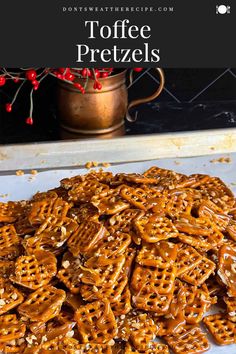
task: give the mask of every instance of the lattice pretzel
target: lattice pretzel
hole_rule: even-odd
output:
[[[65,218],[68,212],[72,205],[68,203],[62,199],[53,197],[54,198],[50,198],[37,201],[32,203],[32,206],[28,216],[31,225],[39,225],[48,218],[48,217],[53,216],[57,218]]]
[[[78,327],[78,331],[80,336],[83,343],[93,342],[100,343],[107,343],[116,336],[117,330],[117,326],[114,315],[111,309],[110,304],[107,300],[93,302],[81,307],[75,313],[75,319],[77,323]]]
[[[206,316],[203,320],[204,323],[216,342],[218,344],[222,345],[226,345],[234,343],[236,343],[236,330],[235,323],[231,322],[224,313],[220,313],[218,314]]]
[[[125,263],[125,255],[121,255],[114,258],[92,257],[85,262],[83,270],[85,271],[81,277],[81,281],[86,284],[91,284],[97,286],[101,286],[101,285],[105,288],[109,288],[114,285],[118,278],[120,274]]]
[[[179,278],[190,284],[198,286],[202,285],[209,277],[214,271],[216,267],[214,263],[204,256],[201,260],[195,267],[180,275],[179,274]]]
[[[25,207],[25,203],[23,202],[14,202],[10,201],[6,203],[0,202],[0,224],[1,222],[8,223],[12,223],[16,221],[23,212]]]
[[[205,217],[213,221],[221,231],[225,231],[227,228],[230,222],[230,216],[225,213],[221,208],[211,201],[209,200],[203,200],[199,206],[198,213],[199,217],[203,218]]]
[[[140,188],[135,188],[127,186],[125,186],[121,189],[120,193],[122,198],[123,198],[127,201],[132,205],[137,208],[146,211],[147,209],[147,201],[148,197],[146,192],[142,189]],[[151,207],[151,206],[152,205],[148,206]]]
[[[226,212],[230,211],[234,206],[235,204],[235,200],[234,196],[232,192],[223,182],[220,178],[216,177],[209,177],[208,181],[200,186],[200,190],[204,198],[208,199],[213,202],[222,209]]]
[[[221,280],[227,287],[227,292],[229,296],[236,297],[236,265],[235,261],[236,257],[236,250],[232,247],[225,244],[220,248],[219,252],[219,256],[218,269],[217,273]]]
[[[127,209],[122,212],[116,215],[114,215],[109,219],[109,223],[112,228],[116,231],[120,231],[128,233],[131,231],[132,227],[132,222],[141,218],[144,214],[144,212],[138,209]]]
[[[177,276],[179,276],[189,271],[194,268],[201,262],[202,258],[201,254],[200,254],[192,247],[186,244],[180,244],[178,251],[176,262],[177,272]]]
[[[174,264],[176,259],[177,255],[178,246],[177,245],[170,242],[162,241],[161,241],[154,244],[143,244],[142,248],[139,252],[136,258],[136,262],[140,264],[141,265],[146,266],[157,267],[165,265],[168,263],[170,264]]]
[[[12,340],[22,338],[24,335],[26,330],[26,326],[18,321],[16,315],[14,314],[6,314],[8,315],[4,315],[0,316],[0,342],[3,343],[8,342]]]
[[[58,272],[57,276],[66,286],[71,292],[73,294],[78,294],[80,290],[81,277],[84,271],[80,268],[81,262],[79,258],[75,258],[70,252],[68,252],[64,254],[62,262],[62,266],[60,270]]]
[[[182,354],[184,353],[189,354],[198,353],[202,353],[208,350],[210,347],[205,333],[202,332],[200,328],[196,326],[187,325],[183,327],[182,328],[177,334],[165,336],[164,338],[168,345],[170,346],[174,353],[178,354]]]
[[[207,250],[213,249],[223,243],[224,236],[217,227],[215,223],[208,219],[204,218],[195,218],[184,214],[174,223],[176,228],[178,229],[180,233],[179,238],[182,242],[187,243],[194,247],[202,249]]]
[[[101,183],[96,180],[86,180],[82,182],[74,185],[71,188],[68,193],[69,197],[69,200],[75,202],[90,202],[92,197],[96,195],[100,197],[100,198],[104,197],[108,194],[109,190],[109,186],[105,184]]]
[[[115,257],[120,254],[124,253],[130,244],[131,242],[131,236],[127,233],[119,232],[114,234],[113,234],[103,238],[101,241],[99,241],[94,249],[93,253],[97,256],[103,256],[108,258]]]
[[[177,237],[179,233],[178,231],[170,219],[161,215],[155,214],[149,216],[145,216],[138,220],[134,222],[134,225],[137,232],[141,238],[145,241],[149,243],[155,243],[161,240]]]
[[[106,230],[102,224],[90,221],[89,223],[85,222],[81,223],[78,228],[76,232],[69,239],[67,243],[69,248],[69,249],[74,256],[78,256],[81,253],[83,253],[91,251],[99,240],[100,240],[105,236],[106,232]]]
[[[68,238],[77,232],[78,224],[73,220],[69,218],[65,218],[59,219],[52,216],[44,221],[38,229],[34,236],[25,239],[23,243],[26,249],[29,254],[34,253],[36,249],[41,249],[50,251],[55,254],[60,253],[62,247]]]
[[[80,224],[84,222],[93,221],[97,222],[99,217],[98,211],[96,207],[93,204],[89,203],[84,203],[77,207],[72,207],[68,212],[68,217],[73,218],[71,219],[76,220],[76,222]]]
[[[111,302],[111,307],[115,316],[123,316],[130,312],[132,307],[131,304],[131,293],[128,286],[126,286],[118,299]]]
[[[128,282],[128,278],[124,270],[122,270],[117,280],[109,287],[104,287],[102,286],[98,287],[90,285],[85,285],[85,284],[81,286],[81,294],[82,298],[86,301],[93,301],[106,298],[112,303],[117,300],[119,300],[124,289]]]
[[[125,349],[124,354],[137,354],[141,353],[152,354],[169,354],[168,346],[167,345],[155,342],[150,342],[150,344],[149,348],[144,351],[139,351],[132,346],[131,346],[129,342],[127,342],[125,346]]]
[[[21,256],[16,260],[14,274],[10,277],[11,281],[20,285],[34,290],[49,283],[52,277],[56,275],[57,271],[57,261],[55,256],[51,253],[47,251],[40,250],[36,250],[34,254],[27,256]]]
[[[46,322],[59,314],[62,305],[66,297],[66,293],[62,290],[61,290],[49,285],[47,285],[38,289],[34,292],[29,295],[25,302],[21,304],[18,308],[18,312],[23,316],[27,317],[32,321]]]
[[[146,311],[154,312],[159,315],[163,315],[167,312],[172,298],[172,294],[174,289],[174,282],[176,273],[176,269],[174,265],[161,266],[157,268],[152,269],[136,265],[135,269],[132,276],[131,283],[133,294],[132,300],[136,308],[142,309]]]
[[[17,257],[20,253],[20,240],[13,225],[8,225],[0,227],[0,259],[6,259],[11,260]]]
[[[187,323],[191,324],[195,324],[199,323],[202,319],[204,314],[209,308],[211,305],[211,299],[207,288],[204,284],[202,287],[189,286],[185,284],[184,287],[186,290],[186,305],[184,309],[184,313],[185,317]]]
[[[236,297],[223,296],[225,297],[223,298],[225,303],[226,303],[227,307],[227,311],[228,315],[227,316],[230,321],[235,322],[236,322]]]
[[[131,285],[132,289],[138,292],[143,290],[145,288],[149,289],[149,291],[154,293],[163,295],[168,294],[173,292],[174,282],[176,274],[176,269],[175,265],[168,264],[166,261],[166,265],[163,264],[157,268],[150,268],[136,265],[133,273],[131,281]]]
[[[7,280],[3,278],[0,278],[0,315],[1,315],[16,307],[23,302],[24,298],[21,292],[17,289]]]

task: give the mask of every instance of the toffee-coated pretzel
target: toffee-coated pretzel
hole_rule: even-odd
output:
[[[110,225],[114,230],[129,233],[132,229],[132,221],[140,219],[143,215],[144,217],[144,213],[142,210],[136,209],[132,209],[130,208],[125,210],[120,213],[113,216],[109,219],[109,223]]]
[[[224,302],[226,303],[227,307],[227,316],[230,321],[235,322],[236,322],[236,297],[234,297],[224,296]]]
[[[186,214],[191,214],[192,209],[194,204],[194,198],[193,194],[191,190],[181,189],[174,189],[169,193],[167,198],[166,199],[165,207],[164,207],[166,214],[170,216],[171,218],[175,218],[179,216],[179,215],[183,213]]]
[[[118,187],[114,189],[111,189],[108,191],[106,196],[94,195],[91,199],[91,203],[97,208],[100,215],[111,215],[119,213],[128,208],[129,208],[129,203],[123,199],[121,197],[120,193],[121,187]]]
[[[190,284],[198,286],[202,285],[209,277],[214,271],[216,267],[214,263],[206,257],[202,257],[201,262],[197,263],[195,267],[180,275],[179,274],[180,279],[181,279]]]
[[[85,267],[81,268],[85,271],[84,272],[81,278],[81,281],[86,284],[89,284],[97,286],[102,286],[105,288],[110,288],[117,280],[120,274],[125,263],[125,255],[119,255],[114,258],[94,257],[89,258],[85,263]]]
[[[164,265],[162,264],[166,265],[167,262],[171,264],[174,264],[176,260],[177,255],[178,245],[174,244],[170,242],[163,241],[159,241],[158,243],[152,244],[144,243],[136,258],[136,262],[143,266],[158,267]]]
[[[57,197],[51,197],[51,198],[40,200],[32,203],[31,210],[29,211],[28,218],[30,222],[31,225],[39,225],[48,218],[48,217],[53,216],[57,218],[65,218],[67,214],[69,209],[71,208],[71,204],[68,203],[62,199]]]
[[[229,224],[230,224],[231,218],[227,213],[213,202],[214,201],[208,200],[203,200],[200,204],[198,209],[198,213],[199,217],[203,218],[205,217],[210,219],[216,224],[219,229],[223,232],[227,229]]]
[[[16,307],[24,301],[24,298],[21,292],[10,283],[7,279],[1,278],[0,279],[0,315],[1,315]]]
[[[217,313],[219,314],[211,315],[204,317],[203,321],[209,332],[210,332],[217,344],[224,345],[233,344],[231,343],[236,343],[236,328],[235,323],[232,322],[228,319],[226,314],[222,313]]]
[[[104,237],[99,241],[98,242],[94,248],[93,253],[93,255],[100,256],[107,258],[115,257],[120,254],[124,253],[126,249],[127,249],[131,242],[131,237],[128,233],[118,232],[119,233],[109,234],[105,237]]]
[[[125,186],[121,189],[120,193],[121,197],[127,201],[136,208],[146,211],[147,209],[147,201],[148,197],[146,192],[143,189],[139,188],[135,188],[127,186]]]
[[[49,251],[55,254],[59,254],[63,246],[69,237],[76,233],[78,228],[78,224],[73,220],[69,218],[57,218],[53,216],[48,217],[40,226],[36,232],[34,236],[24,239],[23,244],[28,254],[32,254],[38,249],[45,250]]]
[[[196,326],[187,325],[182,327],[181,331],[176,334],[172,335],[165,336],[164,338],[167,343],[173,351],[176,354],[181,354],[185,353],[187,354],[198,353],[202,353],[207,351],[210,347],[210,346],[205,333],[204,334],[200,328]]]
[[[34,292],[29,295],[25,302],[22,303],[18,308],[18,312],[23,316],[30,319],[32,321],[46,322],[59,314],[62,305],[66,297],[65,291],[56,288],[50,285],[45,286],[38,289]]]
[[[12,340],[22,338],[24,335],[26,330],[26,326],[19,321],[18,320],[15,314],[6,314],[0,316],[0,343],[10,342]]]
[[[108,185],[101,183],[96,180],[86,180],[82,182],[74,185],[71,188],[68,193],[70,201],[83,203],[84,202],[90,202],[93,196],[106,197],[110,189]]]
[[[191,216],[183,214],[174,224],[177,229],[180,233],[179,238],[183,243],[187,243],[197,248],[204,249],[207,251],[214,248],[219,246],[223,242],[224,236],[217,227],[217,225],[209,219],[203,218],[195,218]]]
[[[6,203],[0,202],[0,223],[4,222],[5,223],[12,223],[16,221],[22,213],[25,207],[24,202],[14,202],[10,201]]]
[[[117,326],[113,312],[111,309],[109,301],[104,299],[103,301],[96,301],[86,305],[78,309],[75,313],[75,319],[77,323],[79,335],[80,335],[82,343],[94,342],[97,343],[108,343],[116,335],[117,331]]]
[[[200,190],[202,194],[203,198],[204,199],[208,199],[212,201],[226,212],[229,212],[235,205],[235,200],[234,196],[232,192],[219,177],[210,177],[206,183],[202,184],[201,183]]]
[[[226,244],[222,246],[221,247],[219,251],[219,256],[218,271],[217,273],[221,280],[227,287],[227,291],[228,295],[232,297],[236,297],[236,261],[235,263],[236,255],[236,250],[232,247]]]
[[[70,291],[73,294],[77,294],[80,292],[81,278],[83,271],[80,267],[81,265],[81,260],[78,258],[73,257],[73,255],[69,252],[68,252],[64,254],[62,261],[62,266],[59,270],[57,274],[57,276],[65,285]]]
[[[19,250],[20,244],[20,240],[13,225],[12,226],[11,224],[0,227],[0,259],[9,260],[15,259],[20,253],[20,248]]]
[[[96,243],[104,237],[106,233],[106,230],[101,223],[97,222],[90,221],[89,223],[85,222],[81,223],[78,228],[76,232],[70,237],[67,243],[69,248],[69,249],[74,256],[78,256],[81,253],[85,253],[92,250],[95,247]]]
[[[153,268],[136,265],[132,277],[131,282],[131,286],[133,290],[137,292],[141,292],[145,288],[152,292],[157,294],[164,295],[172,293],[174,287],[174,283],[176,274],[176,269],[175,265],[171,265],[167,261],[165,265],[163,263],[158,267]]]
[[[96,207],[93,204],[89,203],[84,203],[77,207],[76,206],[71,208],[68,212],[67,216],[72,219],[74,220],[79,224],[83,223],[84,221],[88,222],[89,221],[93,221],[97,222],[99,217],[98,211]]]
[[[14,274],[10,277],[11,281],[20,285],[34,290],[39,288],[49,283],[52,277],[56,275],[57,271],[57,260],[55,256],[51,253],[47,251],[40,250],[36,250],[32,255],[25,256],[21,256],[16,260],[15,265]]]
[[[123,316],[130,312],[132,308],[131,303],[131,293],[128,286],[126,285],[124,289],[120,295],[116,300],[112,300],[111,305],[111,309],[112,309],[115,316]]]
[[[211,300],[207,287],[203,285],[204,286],[200,287],[185,285],[186,293],[186,305],[184,308],[184,315],[187,323],[192,324],[198,324],[202,319],[204,315],[210,307],[211,305]]]
[[[201,254],[200,254],[192,247],[187,244],[180,244],[179,247],[177,255],[176,263],[177,269],[177,276],[179,276],[189,271],[194,268],[201,262],[202,258]]]
[[[141,353],[152,354],[169,354],[169,350],[167,345],[155,342],[151,342],[151,345],[144,351],[137,350],[137,349],[132,346],[128,341],[126,345],[125,344],[125,349],[124,353],[127,354],[137,354]]]
[[[143,241],[150,243],[155,243],[161,240],[165,240],[170,238],[174,238],[178,236],[178,231],[170,219],[162,215],[154,214],[153,214],[149,216],[145,216],[134,222],[134,225],[137,232]]]
[[[28,201],[0,203],[0,352],[26,354],[146,354],[166,354],[170,351],[176,354],[195,354],[205,352],[210,347],[205,333],[201,329],[202,320],[218,344],[235,343],[236,303],[236,205],[234,196],[220,179],[200,174],[188,176],[158,167],[152,167],[142,175],[134,173],[114,175],[110,172],[96,171],[62,180],[60,187],[36,194]],[[213,304],[217,304],[225,312],[214,315],[207,314]],[[166,344],[158,344],[160,336]]]

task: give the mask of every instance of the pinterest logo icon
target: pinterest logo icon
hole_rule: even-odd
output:
[[[216,8],[216,14],[224,15],[226,14],[230,14],[230,6],[226,5],[222,5],[224,4],[220,5],[217,5]]]

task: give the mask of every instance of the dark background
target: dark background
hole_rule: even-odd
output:
[[[134,123],[126,123],[126,134],[145,134],[165,132],[232,127],[236,127],[236,69],[209,69],[165,69],[166,82],[165,89],[157,100],[151,103],[143,105],[138,108],[138,120]],[[9,83],[0,89],[0,144],[10,143],[33,142],[59,140],[60,136],[56,111],[56,96],[57,80],[51,77],[46,80],[35,94],[34,99],[34,126],[25,125],[25,118],[29,116],[29,87],[24,89],[20,94],[10,114],[5,112],[4,104],[10,101],[17,87],[15,83]],[[156,88],[158,84],[158,78],[151,68],[135,75],[135,80],[129,91],[130,99],[151,94]]]
[[[230,7],[230,13],[222,15],[216,14],[216,6],[222,3],[218,0],[144,0],[83,0],[23,0],[19,1],[11,0],[1,0],[1,19],[0,23],[1,43],[1,49],[0,66],[5,67],[35,67],[52,66],[60,67],[77,66],[77,44],[87,44],[92,48],[97,49],[112,48],[114,44],[121,48],[143,48],[144,39],[110,39],[104,40],[99,36],[94,39],[88,39],[89,33],[84,26],[84,20],[99,20],[101,25],[107,25],[112,26],[116,20],[129,19],[132,24],[141,25],[148,24],[152,30],[152,35],[148,40],[150,48],[159,48],[161,59],[157,66],[170,68],[219,67],[233,67],[236,62],[236,54],[234,40],[236,13],[235,0],[227,0],[225,5]],[[127,12],[93,12],[71,13],[62,11],[62,6],[77,6],[81,7],[92,6],[124,7],[129,6],[149,6],[153,7],[166,6],[174,6],[174,12]],[[117,67],[130,67],[135,63],[116,63],[110,62],[108,66]],[[157,63],[143,62],[142,67],[155,67]],[[93,66],[100,67],[105,67],[101,59]],[[80,66],[85,66],[91,60],[88,56]]]

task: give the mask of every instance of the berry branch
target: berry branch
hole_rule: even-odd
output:
[[[30,82],[32,86],[30,92],[30,104],[29,115],[26,119],[26,124],[33,125],[33,95],[34,91],[37,91],[42,81],[49,75],[72,85],[77,90],[82,94],[85,94],[87,85],[89,80],[93,80],[94,82],[93,86],[94,90],[101,90],[103,85],[99,82],[99,78],[105,78],[113,74],[114,70],[113,68],[63,68],[20,68],[15,71],[10,70],[6,68],[0,68],[0,87],[4,86],[8,80],[10,80],[19,85],[15,93],[11,102],[5,104],[5,108],[8,113],[12,112],[13,105],[17,98],[19,93],[23,86],[26,82]],[[134,68],[133,70],[137,72],[141,72],[142,68]],[[83,79],[82,84],[79,82],[79,79]]]

